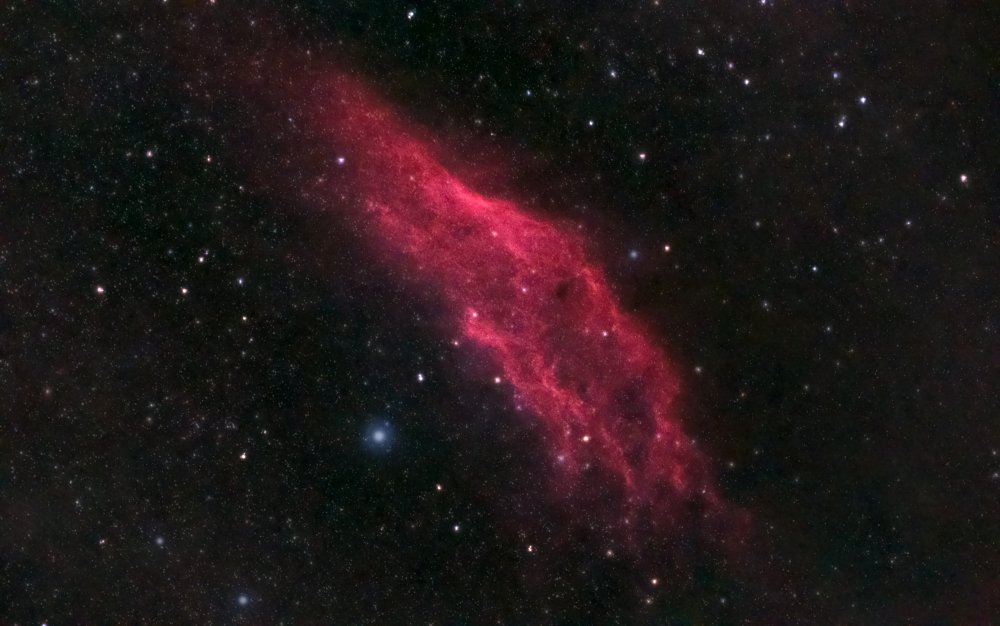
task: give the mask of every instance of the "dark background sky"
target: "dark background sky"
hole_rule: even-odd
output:
[[[185,623],[481,624],[1000,623],[1000,344],[997,165],[1000,4],[986,2],[457,2],[169,2],[4,4],[0,14],[0,622],[24,624]],[[648,553],[606,552],[613,537],[585,526],[588,513],[552,504],[530,420],[440,333],[433,297],[407,288],[371,259],[351,224],[308,211],[299,194],[326,155],[291,125],[278,133],[276,120],[299,117],[307,104],[290,71],[304,52],[359,78],[465,160],[455,164],[482,188],[512,194],[540,214],[580,224],[626,308],[649,326],[682,376],[683,423],[711,458],[722,494],[754,517],[755,538],[738,564],[692,542],[678,558],[675,544],[648,537]],[[230,79],[254,59],[268,79],[257,92]]]

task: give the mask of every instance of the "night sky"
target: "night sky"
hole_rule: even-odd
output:
[[[0,13],[0,624],[581,624],[1000,624],[1000,148],[1000,5],[995,2],[588,1],[238,2],[231,0],[146,0],[133,2],[8,2]]]

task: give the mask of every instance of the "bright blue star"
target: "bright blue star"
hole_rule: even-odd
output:
[[[377,452],[386,451],[390,449],[394,440],[392,427],[388,422],[383,420],[369,423],[366,428],[365,434],[363,438],[365,444],[368,449]]]

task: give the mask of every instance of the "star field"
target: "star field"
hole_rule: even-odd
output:
[[[632,2],[256,2],[159,0],[140,3],[9,3],[0,8],[4,52],[0,57],[0,473],[0,620],[6,624],[990,624],[1000,622],[1000,442],[995,419],[1000,409],[1000,211],[997,206],[996,9],[987,3]]]

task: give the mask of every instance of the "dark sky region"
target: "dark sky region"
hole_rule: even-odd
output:
[[[581,1],[262,2],[160,0],[129,2],[9,2],[0,7],[0,618],[3,624],[310,624],[558,625],[842,624],[986,625],[1000,623],[1000,211],[997,192],[1000,5],[993,2]]]

